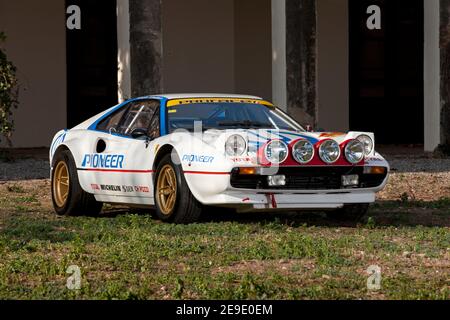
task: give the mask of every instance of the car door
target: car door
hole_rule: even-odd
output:
[[[81,166],[91,169],[92,176],[91,191],[96,195],[110,197],[109,202],[127,202],[126,198],[142,198],[141,204],[154,204],[153,199],[152,166],[155,155],[155,139],[160,136],[159,123],[160,101],[151,99],[134,100],[116,112],[99,122],[97,129],[99,137],[96,143],[96,153],[86,155]],[[117,201],[114,197],[120,197],[120,201]],[[137,203],[130,199],[129,203]]]

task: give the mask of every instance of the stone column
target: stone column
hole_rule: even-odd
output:
[[[161,0],[132,0],[129,2],[130,20],[130,54],[131,76],[131,91],[133,97],[162,93],[163,89],[162,68],[162,26],[161,17],[162,15]]]
[[[316,61],[317,57],[316,24],[316,0],[286,0],[286,53],[287,59],[286,63],[287,73],[287,102],[289,114],[299,121],[302,125],[308,124],[316,126],[318,122],[317,83],[317,65]]]
[[[440,132],[441,131],[440,120],[441,105],[440,100],[440,50],[439,46],[440,38],[440,0],[425,0],[424,3],[424,88],[424,148],[426,152],[432,152],[437,148],[441,141]]]
[[[440,56],[441,62],[440,79],[441,83],[440,87],[441,107],[441,115],[440,119],[441,125],[441,143],[446,152],[450,153],[450,0],[440,0]]]
[[[129,0],[117,0],[117,32],[118,54],[118,93],[119,103],[121,103],[125,100],[131,98],[131,82],[130,59],[130,27]]]

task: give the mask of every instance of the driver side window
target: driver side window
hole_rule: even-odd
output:
[[[156,100],[142,100],[132,102],[113,114],[101,121],[97,127],[97,130],[120,134],[120,135],[131,136],[137,130],[148,133],[151,126],[155,122],[155,118],[159,121],[159,110],[160,102]],[[154,132],[150,138],[156,138],[159,134],[159,130],[156,137]]]
[[[134,131],[139,129],[147,132],[151,121],[159,105],[160,104],[153,101],[137,101],[132,104],[128,111],[124,116],[122,120],[118,129],[118,133],[124,135],[130,136]]]

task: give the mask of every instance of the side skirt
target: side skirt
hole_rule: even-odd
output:
[[[121,196],[96,195],[95,194],[95,199],[100,202],[120,204],[133,206],[136,205],[140,206],[149,207],[154,206],[155,204],[154,198],[133,197]]]

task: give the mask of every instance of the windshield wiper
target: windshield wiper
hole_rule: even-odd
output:
[[[272,128],[272,125],[269,123],[255,122],[248,120],[245,120],[241,121],[226,121],[218,122],[218,126],[223,127],[236,127],[236,126],[248,128],[253,128],[251,127],[258,128]]]

